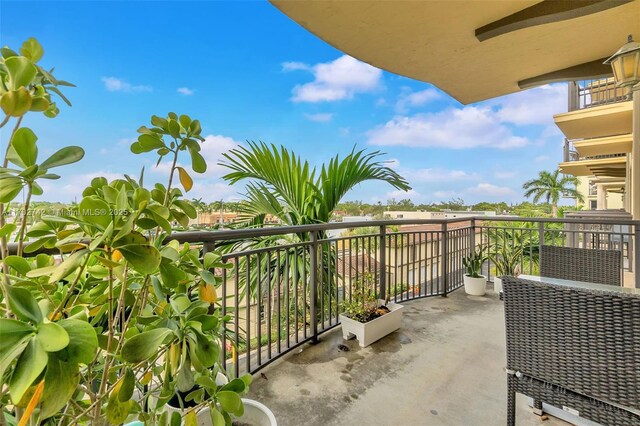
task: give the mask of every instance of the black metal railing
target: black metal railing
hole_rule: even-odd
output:
[[[640,275],[636,271],[640,256],[640,221],[616,219],[540,219],[497,216],[438,220],[387,220],[214,231],[192,231],[172,234],[171,239],[201,245],[203,253],[220,249],[223,261],[230,264],[230,268],[211,271],[223,282],[218,291],[223,312],[232,316],[224,342],[222,355],[236,375],[245,372],[255,372],[301,344],[317,341],[322,333],[339,325],[345,302],[352,300],[354,288],[365,280],[372,280],[379,298],[401,303],[425,297],[445,296],[463,285],[464,270],[462,260],[473,251],[481,248],[494,256],[506,247],[518,247],[523,250],[519,260],[520,272],[537,275],[540,249],[543,244],[591,249],[602,248],[622,251],[622,273],[628,275],[626,284],[640,287]],[[483,266],[489,280],[495,277],[495,264],[489,259]]]
[[[627,220],[537,219],[506,217],[479,217],[442,220],[420,220],[372,221],[210,232],[192,232],[175,234],[172,238],[185,242],[201,242],[210,249],[216,247],[225,250],[223,259],[234,266],[228,270],[217,271],[223,278],[222,309],[234,317],[224,354],[236,374],[246,371],[254,372],[305,342],[317,340],[322,333],[339,325],[344,302],[351,300],[355,286],[368,278],[375,283],[379,297],[399,303],[432,296],[444,296],[463,285],[464,269],[461,259],[480,248],[495,256],[507,246],[520,247],[519,271],[525,274],[538,274],[540,246],[544,245],[621,250],[623,259],[621,274],[634,272],[640,253],[640,222]],[[277,243],[269,247],[250,248],[242,241],[254,241],[275,236]],[[484,264],[484,272],[491,281],[497,272],[491,259]],[[349,229],[348,233],[340,234],[336,231]],[[637,273],[634,285],[640,287]],[[627,281],[635,279],[630,273]]]

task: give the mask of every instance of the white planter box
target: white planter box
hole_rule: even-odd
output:
[[[361,347],[365,347],[382,338],[400,328],[401,324],[403,306],[392,302],[384,304],[391,311],[390,312],[366,323],[362,323],[354,320],[344,315],[340,314],[340,320],[342,324],[343,338],[346,340],[356,337]],[[384,301],[380,300],[381,305]]]
[[[494,286],[494,292],[498,294],[503,291],[502,280],[500,277],[494,277],[494,282],[493,280]]]
[[[486,277],[482,276],[478,278],[474,278],[469,276],[465,274],[463,280],[464,278],[464,285],[465,293],[469,295],[478,296],[484,296],[486,292]]]

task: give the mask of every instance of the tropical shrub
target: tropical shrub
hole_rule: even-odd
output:
[[[64,85],[36,64],[44,52],[36,39],[28,39],[18,53],[3,47],[0,71],[4,125],[16,118],[0,177],[0,205],[4,209],[24,189],[27,193],[23,216],[14,223],[2,223],[2,299],[0,303],[0,404],[3,418],[11,424],[118,424],[137,418],[148,424],[196,424],[196,410],[208,405],[214,425],[231,424],[231,417],[243,415],[241,396],[247,391],[251,376],[228,380],[220,354],[221,342],[229,316],[222,315],[216,292],[222,281],[211,271],[227,267],[216,251],[202,255],[201,248],[169,239],[173,222],[185,226],[197,213],[174,184],[176,174],[185,192],[191,190],[192,176],[177,162],[181,153],[190,155],[193,173],[205,172],[206,164],[200,153],[201,123],[185,115],[152,116],[151,127],[142,126],[130,150],[135,154],[155,151],[159,162],[168,155],[171,163],[168,185],[156,184],[149,190],[143,185],[144,169],[138,180],[128,176],[110,181],[100,176],[91,181],[78,205],[59,215],[43,215],[27,227],[29,197],[43,192],[37,180],[58,178],[49,170],[81,160],[84,152],[78,147],[66,147],[39,163],[37,138],[31,129],[19,126],[27,111],[41,111],[52,117],[58,114],[49,92],[62,96],[56,86]],[[164,406],[171,400],[192,407],[180,414],[167,412]],[[16,243],[10,255],[8,240]]]
[[[487,256],[485,252],[480,249],[466,257],[462,258],[463,265],[466,270],[466,275],[472,278],[478,278],[482,277],[481,272],[483,263],[487,260]]]

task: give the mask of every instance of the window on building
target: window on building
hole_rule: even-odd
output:
[[[590,203],[590,210],[596,210],[597,208],[597,200],[590,200],[589,205]]]

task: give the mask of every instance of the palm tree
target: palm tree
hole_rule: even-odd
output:
[[[545,199],[546,202],[552,206],[552,217],[558,218],[558,203],[561,196],[566,195],[576,198],[580,202],[584,202],[584,197],[577,191],[576,187],[579,182],[576,177],[567,175],[560,175],[560,170],[555,170],[554,172],[540,171],[538,178],[530,180],[524,183],[523,188],[525,191],[525,197],[529,197],[533,196],[533,200],[536,204],[541,199]]]
[[[246,200],[237,206],[244,219],[243,226],[262,227],[268,214],[275,217],[284,225],[303,225],[329,222],[333,211],[347,192],[362,182],[373,180],[383,181],[398,189],[408,191],[410,187],[405,179],[384,164],[379,158],[383,154],[377,151],[371,152],[353,150],[342,159],[337,155],[318,170],[289,150],[264,143],[249,142],[247,147],[236,148],[224,154],[224,160],[219,164],[231,170],[223,178],[232,184],[242,181],[248,181],[246,188]],[[307,248],[288,245],[287,249],[279,250],[277,258],[272,257],[270,251],[263,251],[250,259],[239,259],[238,272],[243,293],[248,290],[253,298],[263,297],[270,293],[272,299],[277,277],[298,277],[287,284],[299,288],[299,277],[309,276],[309,256],[304,254]],[[267,237],[239,241],[229,246],[228,250],[235,251],[239,248],[258,248],[280,246],[285,238],[292,242],[309,241],[310,233],[301,233],[296,235]],[[323,242],[320,247],[322,288],[326,295],[333,289],[329,271],[335,271],[336,259],[335,247]],[[326,234],[318,235],[318,240],[325,240]],[[271,282],[267,282],[267,277],[272,277]],[[242,282],[248,277],[249,282]]]
[[[208,211],[208,205],[204,202],[203,202],[202,198],[192,198],[190,202],[195,209],[196,209],[198,213],[197,224],[200,225],[200,220],[201,216],[200,213],[204,213],[204,212]]]
[[[222,178],[233,184],[243,180],[250,180],[246,187],[246,202],[241,204],[240,208],[255,225],[261,224],[267,214],[275,216],[285,225],[299,225],[329,222],[332,212],[346,193],[360,183],[371,180],[385,181],[395,188],[406,191],[411,189],[406,180],[378,159],[383,154],[378,151],[370,152],[352,150],[343,160],[337,155],[331,159],[328,165],[323,165],[319,172],[294,153],[283,147],[269,146],[264,143],[249,142],[248,147],[236,148],[222,155],[227,159],[219,164],[232,170]]]

